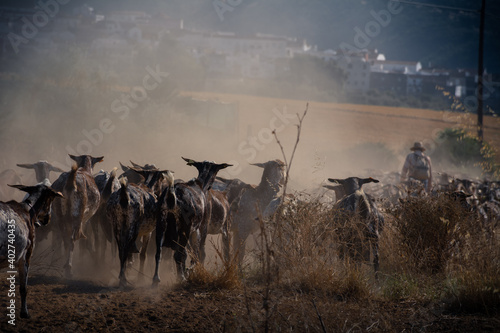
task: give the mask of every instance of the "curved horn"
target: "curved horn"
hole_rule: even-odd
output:
[[[8,186],[24,191],[29,193],[33,188],[32,186],[20,185],[16,184],[14,185],[8,184]]]
[[[187,165],[191,166],[195,164],[197,162],[191,159],[188,159],[181,156],[182,159],[187,162]]]
[[[91,157],[92,161],[91,164],[92,162],[92,166],[96,164],[97,163],[102,162],[104,158],[104,156],[99,156],[101,157]]]
[[[52,194],[55,196],[59,197],[64,198],[64,197],[61,192],[55,190],[50,187],[48,187],[48,189],[51,193]]]
[[[125,166],[120,162],[119,163],[122,169],[122,171],[126,172],[127,171],[130,169],[129,167]]]
[[[220,169],[223,169],[234,165],[231,164],[223,163],[221,164],[219,164]]]
[[[367,178],[361,179],[358,181],[360,182],[360,186],[364,184],[373,182],[374,183],[379,183],[379,180],[375,179],[371,177]]]

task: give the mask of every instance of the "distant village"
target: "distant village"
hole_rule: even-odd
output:
[[[371,89],[379,92],[390,91],[398,95],[414,96],[440,94],[444,91],[458,98],[474,96],[477,85],[477,69],[456,68],[452,69],[434,68],[431,64],[409,61],[388,60],[382,53],[375,49],[352,53],[347,53],[339,49],[320,50],[306,41],[296,38],[264,34],[240,35],[228,32],[216,32],[200,31],[186,27],[183,20],[172,18],[162,14],[150,15],[144,12],[128,11],[114,11],[106,15],[96,14],[92,7],[84,5],[69,12],[39,9],[0,8],[0,27],[1,59],[7,59],[23,52],[35,55],[53,52],[62,44],[81,45],[91,55],[132,65],[140,50],[156,51],[163,37],[168,34],[195,59],[202,62],[207,74],[214,78],[236,77],[244,79],[265,80],[275,79],[288,70],[287,60],[303,55],[309,55],[326,61],[333,60],[345,73],[343,91],[347,94],[368,93]],[[485,72],[486,92],[491,100],[499,100],[499,78]]]

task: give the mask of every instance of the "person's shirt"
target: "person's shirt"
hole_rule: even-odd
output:
[[[429,171],[428,180],[430,184],[432,181],[432,167],[430,158],[423,153],[423,152],[419,150],[415,150],[415,151],[407,155],[401,174],[401,181],[402,181],[406,180],[407,176],[412,178],[413,174],[412,173],[415,169],[419,161],[419,157],[423,157],[427,162],[429,169]]]

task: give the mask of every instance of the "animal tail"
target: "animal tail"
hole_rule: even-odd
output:
[[[167,209],[170,211],[174,211],[177,204],[177,198],[175,194],[175,189],[173,185],[167,187],[166,199]]]
[[[121,185],[120,192],[120,197],[119,202],[120,206],[124,209],[128,207],[129,202],[129,198],[127,190],[127,183],[125,179],[121,179],[120,184]]]
[[[73,164],[73,165],[70,172],[69,171],[68,177],[66,181],[65,188],[64,188],[66,192],[69,192],[76,191],[77,187],[76,186],[76,176],[78,167],[77,164]]]
[[[101,197],[101,202],[107,202],[107,201],[111,195],[114,181],[116,178],[117,169],[116,167],[111,171],[110,176],[106,184],[102,194]]]
[[[163,173],[165,180],[167,186],[173,188],[174,185],[174,181],[175,179],[173,174],[174,173],[168,170],[165,172],[163,172]]]

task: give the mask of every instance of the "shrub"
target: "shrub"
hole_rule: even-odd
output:
[[[440,132],[436,141],[440,143],[430,155],[435,165],[439,165],[448,168],[452,167],[461,172],[475,171],[479,174],[484,174],[496,177],[500,177],[500,167],[496,162],[496,155],[495,151],[488,143],[479,141],[478,138],[468,133],[463,129],[457,128],[449,128]]]
[[[293,201],[283,205],[280,218],[274,220],[267,223],[268,232],[272,237],[271,251],[275,264],[279,271],[280,281],[283,285],[306,292],[322,292],[342,299],[351,298],[362,298],[370,294],[368,277],[373,275],[373,269],[370,265],[367,273],[362,270],[361,262],[353,260],[353,256],[346,256],[340,260],[340,250],[346,247],[351,248],[352,238],[341,237],[347,235],[358,235],[357,239],[359,243],[367,245],[368,241],[363,238],[363,232],[359,230],[358,225],[347,217],[339,219],[339,212],[314,199],[309,201]]]
[[[457,253],[452,259],[448,268],[447,293],[447,298],[451,300],[448,304],[448,309],[455,312],[460,312],[475,313],[479,312],[491,315],[500,312],[500,240],[497,236],[484,228],[480,228],[476,219],[475,223],[471,225],[467,232],[467,236],[458,249]]]
[[[222,260],[222,266],[216,266],[214,270],[212,271],[207,270],[204,265],[197,261],[190,270],[187,280],[188,285],[194,287],[199,287],[211,289],[230,289],[239,288],[241,285],[241,280],[238,271],[238,266],[236,261],[237,255],[233,256],[227,260],[218,248],[214,246],[218,257]],[[190,253],[191,257],[194,254]]]
[[[392,211],[396,233],[399,254],[407,260],[409,268],[421,272],[434,274],[443,272],[447,264],[457,247],[461,245],[469,232],[471,216],[460,204],[442,192],[435,197],[421,196],[411,196],[401,201],[400,205]]]

